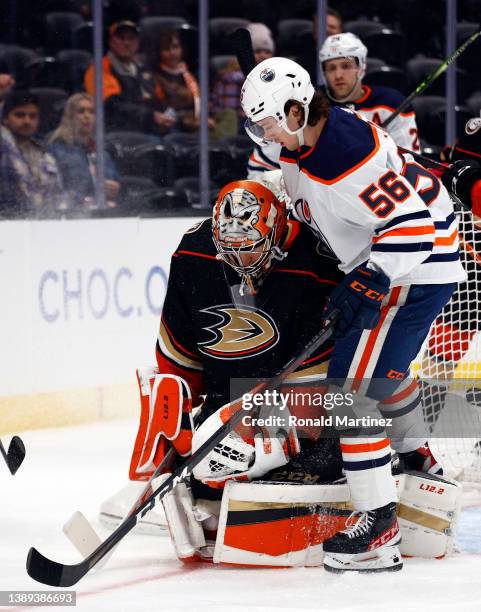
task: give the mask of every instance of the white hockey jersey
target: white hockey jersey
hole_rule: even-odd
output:
[[[358,100],[339,105],[359,112],[367,119],[378,125],[382,124],[404,100],[404,96],[396,90],[391,88],[378,86],[372,87],[363,84],[363,94]],[[412,109],[407,109],[389,124],[387,130],[397,145],[416,152],[420,150],[415,114]],[[268,146],[262,147],[255,145],[247,166],[247,178],[251,180],[261,180],[263,172],[279,168],[280,145],[271,142]]]
[[[280,162],[288,194],[292,198],[295,216],[320,235],[340,261],[340,269],[346,273],[367,259],[391,278],[391,286],[459,282],[466,277],[459,258],[457,222],[449,195],[438,179],[407,155],[401,155],[392,139],[384,130],[365,120],[358,113],[333,106],[315,147],[292,151],[282,148]]]
[[[358,111],[367,119],[380,126],[401,104],[405,98],[399,91],[388,87],[362,85],[363,93],[361,97],[352,103],[346,103],[344,107]],[[397,145],[416,152],[420,150],[417,125],[416,124],[415,114],[412,109],[408,109],[401,113],[388,125],[387,130]]]

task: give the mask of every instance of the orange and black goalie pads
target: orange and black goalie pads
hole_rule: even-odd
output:
[[[189,385],[180,377],[169,374],[161,374],[157,368],[137,369],[137,378],[139,386],[141,404],[140,423],[132,455],[129,472],[129,479],[145,481],[149,480],[162,461],[171,444],[179,456],[184,456],[190,454],[193,431],[192,406],[192,400]],[[167,472],[170,466],[165,466]]]

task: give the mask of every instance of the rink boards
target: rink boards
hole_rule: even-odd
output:
[[[0,274],[1,288],[0,311],[0,433],[138,414],[135,368],[155,364],[155,344],[160,314],[165,294],[171,256],[185,231],[200,218],[185,218],[72,220],[66,221],[0,221]]]

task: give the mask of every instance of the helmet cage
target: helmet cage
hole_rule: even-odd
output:
[[[220,258],[242,276],[246,275],[254,278],[258,278],[264,274],[268,269],[274,256],[273,244],[276,230],[272,229],[269,234],[258,241],[250,244],[240,243],[229,245],[224,241],[220,242],[214,235],[214,242],[218,251]],[[257,259],[251,264],[246,266],[243,262],[241,255],[246,254],[253,254],[258,253]]]

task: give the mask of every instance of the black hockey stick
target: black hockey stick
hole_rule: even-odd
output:
[[[9,445],[8,451],[6,451],[1,440],[0,441],[0,451],[12,475],[16,473],[23,461],[26,453],[24,444],[22,440],[19,436],[14,436],[11,441]]]
[[[75,584],[82,578],[136,525],[137,521],[156,505],[160,499],[170,491],[191,472],[196,465],[235,427],[248,412],[243,406],[243,397],[230,404],[232,409],[236,410],[230,419],[225,423],[198,449],[177,468],[171,474],[139,507],[131,516],[127,517],[119,527],[94,551],[85,559],[79,563],[70,565],[60,563],[47,558],[34,548],[31,548],[28,554],[26,566],[28,575],[42,584],[58,587],[69,587]],[[274,390],[318,348],[328,340],[332,335],[337,315],[336,311],[326,323],[323,329],[308,342],[297,356],[293,357],[272,379],[260,383],[249,392],[253,394]],[[257,410],[256,406],[249,410]]]
[[[256,63],[252,45],[252,41],[250,33],[247,29],[241,28],[231,33],[231,39],[234,51],[241,69],[245,77],[254,68]]]
[[[422,93],[442,74],[446,71],[450,64],[456,60],[465,50],[472,43],[481,35],[481,31],[479,31],[474,33],[457,49],[432,73],[425,78],[417,87],[381,125],[381,127],[385,128],[402,112],[408,107],[414,98]]]

